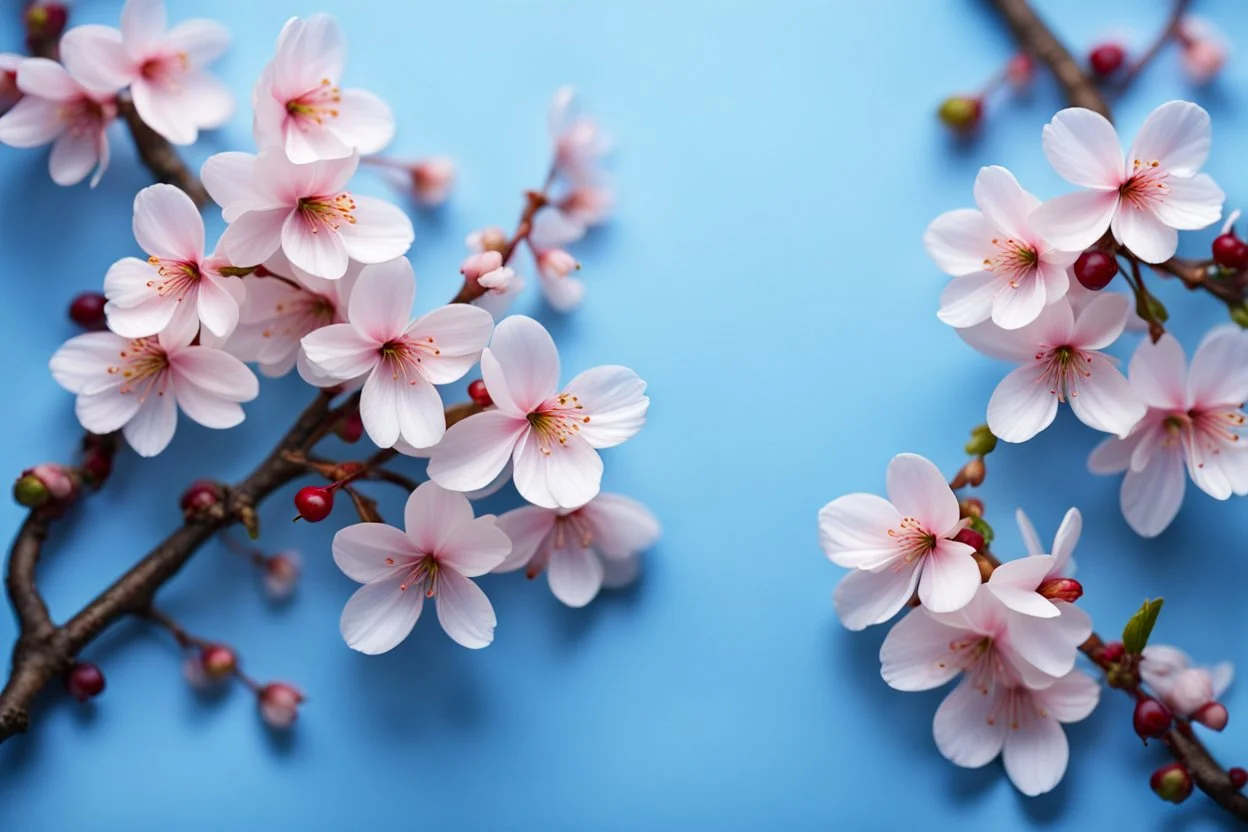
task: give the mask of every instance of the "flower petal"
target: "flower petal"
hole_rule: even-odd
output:
[[[1123,178],[1124,162],[1118,136],[1112,124],[1103,116],[1088,109],[1073,107],[1059,111],[1043,129],[1042,142],[1045,155],[1058,174],[1068,181],[1081,187],[1105,190],[1116,189]]]
[[[1069,756],[1068,742],[1060,723],[1032,705],[1030,691],[1018,690],[1013,694],[1025,700],[1016,707],[1021,716],[1017,723],[1009,726],[1004,743],[1003,760],[1007,774],[1020,792],[1030,797],[1050,792],[1064,776]]]
[[[1110,226],[1120,207],[1120,198],[1117,190],[1087,190],[1060,196],[1047,201],[1034,211],[1030,218],[1033,228],[1053,247],[1067,251],[1081,251],[1096,242]]]
[[[141,404],[134,415],[122,429],[124,436],[135,452],[144,457],[152,457],[157,455],[167,447],[175,432],[177,419],[177,409],[175,397],[171,388],[159,393],[154,389]]]
[[[399,337],[408,326],[416,291],[414,272],[407,258],[398,258],[389,262],[363,267],[350,297],[348,316],[352,326],[361,334],[379,345]]]
[[[999,717],[1001,696],[1006,695],[1001,686],[980,687],[968,676],[951,692],[947,695],[938,708],[933,723],[933,735],[940,753],[956,765],[967,768],[978,768],[995,759],[1002,750],[1008,725]]]
[[[438,618],[448,636],[461,645],[471,649],[483,648],[492,642],[496,621],[494,610],[484,592],[472,581],[452,569],[440,571],[435,599]]]
[[[449,428],[443,438],[434,449],[428,465],[428,474],[432,480],[445,488],[457,491],[472,491],[486,486],[506,467],[521,436],[532,428],[524,418],[518,419],[500,411],[494,410],[473,415],[458,422]]]
[[[79,83],[99,93],[112,93],[125,87],[138,77],[140,68],[122,42],[122,33],[112,27],[92,24],[72,27],[62,37],[60,44],[61,59],[68,73]]]
[[[512,545],[511,550],[503,562],[494,568],[494,572],[507,572],[522,568],[528,564],[553,530],[559,515],[557,511],[533,506],[525,506],[505,513],[498,517],[496,526],[510,538]]]
[[[1180,230],[1193,230],[1202,229],[1216,223],[1221,217],[1225,195],[1208,175],[1202,173],[1190,178],[1169,177],[1166,181],[1167,191],[1163,199],[1152,206],[1159,220],[1169,227]]]
[[[593,447],[579,436],[574,435],[561,442],[548,442],[531,429],[522,435],[515,448],[513,480],[520,495],[533,504],[548,508],[578,508],[593,499],[599,492],[603,468],[601,457]]]
[[[574,377],[564,388],[567,393],[577,398],[584,409],[579,434],[593,448],[609,448],[620,444],[635,435],[644,425],[650,400],[644,394],[646,383],[631,369],[615,364],[590,369]]]
[[[347,252],[352,260],[366,264],[383,263],[403,256],[409,249],[414,239],[413,225],[407,215],[398,207],[377,198],[355,195],[353,214],[355,222],[341,226],[341,235]]]
[[[1080,607],[1064,602],[1055,602],[1060,614],[1056,617],[1043,618],[1026,615],[1010,615],[1007,620],[1010,645],[1023,660],[1051,677],[1062,677],[1074,667],[1079,645],[1083,643],[1092,631],[1090,617]]]
[[[425,596],[419,587],[403,588],[405,575],[385,577],[361,587],[351,596],[344,608],[340,620],[340,630],[347,645],[353,649],[369,655],[378,655],[393,649],[411,633],[422,611]]]
[[[929,225],[924,234],[923,243],[929,254],[941,269],[950,275],[959,276],[981,271],[984,267],[984,261],[996,254],[991,242],[997,232],[980,211],[972,209],[958,209],[941,214]]]
[[[1046,381],[1044,364],[1030,364],[1018,368],[1007,375],[995,389],[988,406],[987,422],[992,433],[1004,441],[1018,443],[1028,441],[1049,426],[1056,416],[1058,401],[1056,393]]]
[[[333,324],[313,331],[304,336],[301,343],[306,356],[318,371],[337,381],[343,381],[361,376],[377,366],[380,360],[379,344],[363,337],[350,324]]]
[[[71,131],[63,133],[55,140],[49,160],[49,170],[51,177],[56,184],[63,186],[69,186],[77,184],[87,177],[101,162],[100,151],[100,135],[89,130],[80,133]]]
[[[281,249],[293,265],[315,276],[331,279],[341,278],[345,273],[349,263],[348,248],[341,230],[335,231],[322,224],[314,225],[299,211],[291,211],[284,218],[280,234]],[[251,216],[259,212],[252,212],[244,217]],[[236,227],[243,217],[230,228]]]
[[[928,531],[940,537],[952,532],[959,521],[958,501],[940,470],[926,458],[915,454],[904,453],[896,456],[890,461],[887,472],[886,483],[889,500],[902,515],[916,518]]]
[[[824,552],[833,563],[848,568],[874,568],[898,556],[897,544],[890,534],[902,522],[902,515],[891,503],[878,496],[869,494],[849,494],[836,499],[824,506],[819,513],[819,536]]]
[[[1248,399],[1248,334],[1237,328],[1228,327],[1210,334],[1201,344],[1193,357],[1187,380],[1187,402],[1205,407],[1223,404],[1238,406]]]
[[[451,383],[463,377],[479,359],[482,351],[489,342],[494,327],[492,317],[485,310],[466,304],[450,304],[425,314],[408,326],[406,330],[408,336],[418,341],[433,338],[439,352],[435,355],[426,355],[421,366],[426,377],[435,384]]]
[[[361,89],[348,89],[341,92],[338,107],[338,116],[332,121],[331,129],[343,142],[363,155],[373,154],[383,149],[393,138],[395,130],[395,119],[390,107],[376,95]]]
[[[950,281],[940,295],[938,318],[945,323],[956,328],[967,328],[986,321],[993,312],[994,300],[998,293],[999,283],[998,277],[990,272],[980,271],[959,276]]]
[[[1145,414],[1147,408],[1136,396],[1127,380],[1108,358],[1099,353],[1090,353],[1087,368],[1087,374],[1076,391],[1071,391],[1068,401],[1076,417],[1089,427],[1125,438]]]
[[[66,129],[67,124],[60,116],[60,106],[57,102],[32,96],[25,96],[0,118],[0,142],[15,148],[28,148],[41,146],[52,141]]]
[[[921,691],[939,687],[955,677],[963,669],[951,647],[968,633],[935,619],[920,607],[910,612],[891,628],[880,649],[881,675],[888,685],[899,691]]]
[[[136,196],[134,202],[133,231],[137,242],[149,254],[162,259],[198,264],[204,254],[204,226],[202,217],[192,200],[178,187],[166,184],[157,184],[142,189]]]
[[[204,391],[228,401],[239,402],[251,401],[258,396],[259,388],[257,377],[240,360],[222,350],[199,346],[190,346],[171,356],[172,371],[179,380],[185,380]]]
[[[1114,216],[1111,226],[1114,237],[1145,263],[1161,263],[1173,256],[1177,249],[1178,235],[1176,230],[1165,223],[1152,210],[1135,208],[1125,202]]]
[[[659,523],[653,514],[641,503],[625,496],[611,493],[600,493],[596,498],[580,510],[580,516],[590,524],[593,537],[592,546],[609,559],[621,559],[650,548],[658,540],[660,533]]]
[[[1012,610],[1023,615],[1045,618],[1056,618],[1060,613],[1057,607],[1036,591],[1052,570],[1055,559],[1050,555],[1039,554],[1004,562],[993,571],[987,586],[1000,601]]]
[[[1101,686],[1098,680],[1079,670],[1072,670],[1047,688],[1032,693],[1033,699],[1060,723],[1068,723],[1080,721],[1088,716],[1098,703]]]
[[[875,571],[855,570],[843,577],[833,594],[836,612],[844,627],[852,631],[859,631],[869,626],[887,621],[905,606],[912,596],[919,582],[920,574],[918,560]]]
[[[557,547],[552,550],[546,570],[549,585],[556,598],[569,607],[578,608],[585,606],[597,596],[603,584],[604,569],[601,561],[591,548],[578,546],[579,541],[568,538],[564,547]]]
[[[559,354],[552,338],[539,322],[524,316],[510,316],[502,321],[495,329],[490,346],[485,352],[494,360],[490,363],[482,360],[483,377],[492,397],[498,403],[500,396],[505,396],[518,412],[526,414],[535,411],[537,407],[556,392],[560,373]]]
[[[1157,161],[1162,169],[1175,176],[1192,177],[1206,161],[1211,145],[1211,119],[1204,109],[1193,103],[1185,101],[1171,101],[1157,107],[1148,117],[1137,133],[1129,153],[1129,160],[1146,164]]]
[[[972,555],[974,551],[969,545],[949,540],[938,540],[936,549],[922,559],[922,574],[918,589],[919,597],[925,607],[936,613],[952,612],[962,608],[975,596],[982,580],[978,565]]]
[[[335,562],[344,574],[359,583],[368,583],[376,581],[391,573],[396,567],[416,557],[418,553],[411,540],[403,531],[383,523],[358,523],[339,530],[332,540],[332,553]]]
[[[283,228],[292,214],[287,207],[245,211],[233,220],[222,235],[219,246],[228,256],[232,264],[242,266],[252,266],[261,264],[279,250],[283,242]]]
[[[1046,287],[1038,272],[1033,269],[1031,273],[1018,281],[1016,285],[1007,281],[1002,283],[993,300],[991,315],[993,323],[1005,330],[1017,330],[1035,321],[1050,300],[1047,295]]]
[[[1137,396],[1148,406],[1164,409],[1188,409],[1187,388],[1188,369],[1183,349],[1174,336],[1168,333],[1155,343],[1148,339],[1142,341],[1131,358],[1128,370],[1130,382]]]
[[[225,152],[213,155],[202,165],[201,176],[204,185],[215,202],[224,209],[229,209],[232,205],[256,199],[256,194],[253,188],[254,171],[257,157],[253,154],[240,152]],[[231,223],[236,217],[226,212],[225,219]]]
[[[1036,198],[1024,190],[1010,171],[1001,166],[987,166],[980,169],[974,184],[975,200],[989,222],[1006,235],[1022,243],[1030,243],[1031,232],[1028,216],[1040,202]]]

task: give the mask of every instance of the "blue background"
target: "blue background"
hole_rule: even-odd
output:
[[[526,296],[560,341],[568,373],[601,363],[627,363],[650,382],[653,406],[646,430],[607,458],[606,486],[648,502],[665,526],[639,586],[572,611],[515,574],[484,579],[500,620],[494,645],[476,653],[454,646],[429,617],[398,650],[374,659],[350,652],[338,636],[338,614],[354,586],[332,565],[327,542],[348,509],[321,526],[290,525],[289,492],[263,507],[266,547],[302,549],[307,573],[293,604],[267,605],[248,566],[213,543],[162,593],[161,603],[194,631],[238,645],[252,674],[298,682],[310,698],[293,735],[271,736],[242,688],[206,701],[186,688],[169,638],[133,622],[117,627],[85,653],[108,674],[107,695],[83,708],[55,692],[41,700],[31,734],[0,747],[0,827],[10,830],[365,828],[493,829],[1028,828],[1217,829],[1224,821],[1204,798],[1173,809],[1152,797],[1145,780],[1164,755],[1133,737],[1126,699],[1111,693],[1088,721],[1069,728],[1073,758],[1055,793],[1031,801],[1014,792],[998,764],[966,772],[941,759],[929,730],[941,693],[899,694],[880,681],[876,654],[886,628],[851,636],[834,619],[829,596],[840,575],[816,545],[815,513],[827,500],[854,490],[879,491],[891,455],[914,450],[951,472],[1004,367],[972,353],[933,315],[943,278],[924,253],[919,235],[937,213],[971,203],[971,182],[980,164],[1003,163],[1044,198],[1066,190],[1040,154],[1039,129],[1061,103],[1047,78],[1028,101],[994,99],[983,137],[967,146],[949,140],[931,114],[941,96],[986,80],[1012,53],[1009,38],[976,0],[856,2],[375,2],[172,2],[171,20],[208,13],[230,25],[237,42],[217,67],[244,101],[285,17],[324,9],[339,15],[353,48],[345,84],[375,89],[399,112],[395,155],[452,154],[462,175],[447,209],[418,219],[414,256],[423,310],[454,293],[464,233],[486,224],[509,226],[547,163],[544,106],[557,85],[574,80],[617,140],[618,219],[577,249],[591,293],[582,311],[560,320]],[[1086,515],[1079,557],[1087,610],[1111,633],[1146,596],[1167,597],[1157,636],[1206,658],[1248,662],[1244,639],[1248,524],[1242,502],[1217,503],[1192,488],[1178,521],[1155,542],[1136,539],[1117,511],[1117,481],[1088,475],[1083,461],[1098,437],[1065,414],[1036,441],[993,454],[984,497],[1007,555],[1019,552],[1012,510],[1025,505],[1047,540],[1070,504]],[[0,342],[8,386],[0,471],[66,457],[77,433],[71,398],[50,380],[45,360],[72,331],[62,311],[73,293],[98,287],[111,261],[138,252],[130,234],[130,198],[148,179],[120,134],[113,166],[98,189],[54,187],[42,151],[0,151],[4,304],[0,304]],[[178,522],[176,495],[194,477],[240,478],[278,435],[309,394],[294,378],[267,382],[240,429],[215,433],[182,420],[172,447],[155,461],[124,457],[108,489],[88,502],[48,545],[40,581],[58,617],[78,608]],[[1247,195],[1248,61],[1233,61],[1216,87],[1192,93],[1171,50],[1116,109],[1127,132],[1167,98],[1193,95],[1215,114],[1215,144],[1208,168],[1232,198]],[[1169,3],[1050,1],[1039,6],[1078,49],[1125,23],[1137,44],[1152,36]],[[1159,286],[1187,347],[1223,316],[1211,301]],[[1230,762],[1248,763],[1245,685],[1228,696],[1232,722],[1210,745]],[[250,146],[249,115],[241,110],[226,130],[204,137],[190,157]],[[1235,0],[1196,4],[1244,47],[1248,18]],[[119,2],[81,0],[75,20],[115,23]],[[0,526],[7,538],[22,514],[4,501]],[[1213,231],[1185,235],[1188,253],[1204,252]],[[0,42],[18,49],[19,33],[7,17]],[[397,518],[399,495],[380,491],[387,514]],[[12,620],[1,615],[0,646],[13,642]],[[363,178],[363,190],[390,194],[383,181]]]

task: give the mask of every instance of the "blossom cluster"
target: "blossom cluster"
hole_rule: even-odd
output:
[[[1025,190],[1004,167],[983,167],[974,183],[976,209],[958,209],[938,217],[928,228],[923,241],[936,263],[953,278],[942,294],[939,316],[978,352],[1019,366],[1000,381],[987,406],[987,423],[993,434],[1006,442],[1025,442],[1050,426],[1062,402],[1087,426],[1112,435],[1093,453],[1089,466],[1095,473],[1125,473],[1120,503],[1129,525],[1142,536],[1155,536],[1166,528],[1180,509],[1186,477],[1217,500],[1248,493],[1248,456],[1241,438],[1245,418],[1240,406],[1248,396],[1248,337],[1234,327],[1212,331],[1198,350],[1189,373],[1181,346],[1168,334],[1139,345],[1124,376],[1107,350],[1138,320],[1126,295],[1101,291],[1120,268],[1115,257],[1125,257],[1133,266],[1163,263],[1175,255],[1179,231],[1205,228],[1220,220],[1225,195],[1201,168],[1212,144],[1209,114],[1191,102],[1173,101],[1158,107],[1143,123],[1125,157],[1116,130],[1102,115],[1080,108],[1063,109],[1043,130],[1043,150],[1058,174],[1081,189],[1043,202]]]
[[[569,606],[587,605],[603,587],[628,584],[638,573],[639,555],[658,539],[658,522],[640,502],[600,491],[604,467],[599,451],[625,442],[643,427],[649,405],[644,380],[622,365],[596,367],[562,381],[560,355],[548,331],[532,317],[503,316],[504,301],[520,286],[508,262],[521,242],[530,249],[550,304],[563,310],[576,306],[584,292],[565,247],[606,218],[611,194],[598,163],[607,148],[596,122],[575,110],[570,90],[560,90],[551,109],[554,164],[541,194],[530,194],[532,213],[513,239],[487,229],[470,237],[478,250],[464,264],[466,298],[413,315],[417,280],[407,255],[415,234],[408,215],[389,202],[354,192],[351,182],[363,156],[385,148],[395,131],[392,110],[376,94],[340,87],[346,48],[338,24],[327,15],[290,19],[252,93],[255,153],[224,152],[207,159],[201,178],[228,226],[214,247],[193,200],[173,185],[152,185],[135,196],[133,234],[143,255],[114,262],[104,279],[106,329],[70,338],[50,360],[53,378],[75,395],[78,420],[93,434],[120,432],[140,456],[156,456],[173,440],[179,413],[208,428],[230,428],[244,420],[243,405],[260,393],[252,363],[267,377],[296,371],[311,386],[357,395],[361,431],[380,449],[428,458],[428,480],[406,500],[403,529],[372,521],[341,529],[331,551],[343,573],[362,584],[342,610],[341,632],[350,648],[381,654],[408,636],[428,597],[449,637],[466,647],[483,648],[494,639],[495,611],[473,579],[488,572],[546,573],[554,595]],[[204,99],[218,87],[200,68],[225,47],[224,30],[208,21],[190,21],[167,32],[160,0],[127,0],[120,30],[85,25],[67,32],[60,43],[64,64],[24,59],[15,72],[23,98],[0,120],[0,140],[18,144],[52,134],[51,120],[69,112],[64,99],[51,99],[34,82],[54,76],[90,103],[91,122],[61,123],[59,141],[92,143],[97,178],[106,163],[105,127],[131,101],[139,117],[172,142],[193,141],[197,130],[219,124],[230,112]],[[461,380],[479,363],[483,379],[473,412],[449,427],[440,387]],[[475,516],[470,500],[511,480],[529,505],[498,516]],[[68,184],[61,151],[53,150],[53,177]],[[48,121],[42,134],[31,127],[37,116]]]

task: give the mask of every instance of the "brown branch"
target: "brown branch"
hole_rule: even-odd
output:
[[[1164,47],[1168,43],[1178,34],[1183,17],[1190,6],[1190,0],[1175,0],[1171,13],[1165,25],[1139,59],[1133,62],[1117,85],[1117,91],[1121,94],[1150,65]]]
[[[118,99],[118,114],[128,128],[140,158],[157,181],[175,185],[186,193],[198,207],[202,208],[211,202],[211,198],[195,173],[188,168],[172,144],[157,133],[142,120],[129,97],[123,96]]]

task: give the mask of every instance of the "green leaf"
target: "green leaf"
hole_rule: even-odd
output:
[[[995,534],[993,528],[981,517],[972,517],[970,524],[970,528],[980,534],[984,537],[985,545],[989,544],[994,540]]]
[[[1122,642],[1127,653],[1140,654],[1147,644],[1162,607],[1164,599],[1158,598],[1153,600],[1146,600],[1139,610],[1130,618],[1124,628]]]

